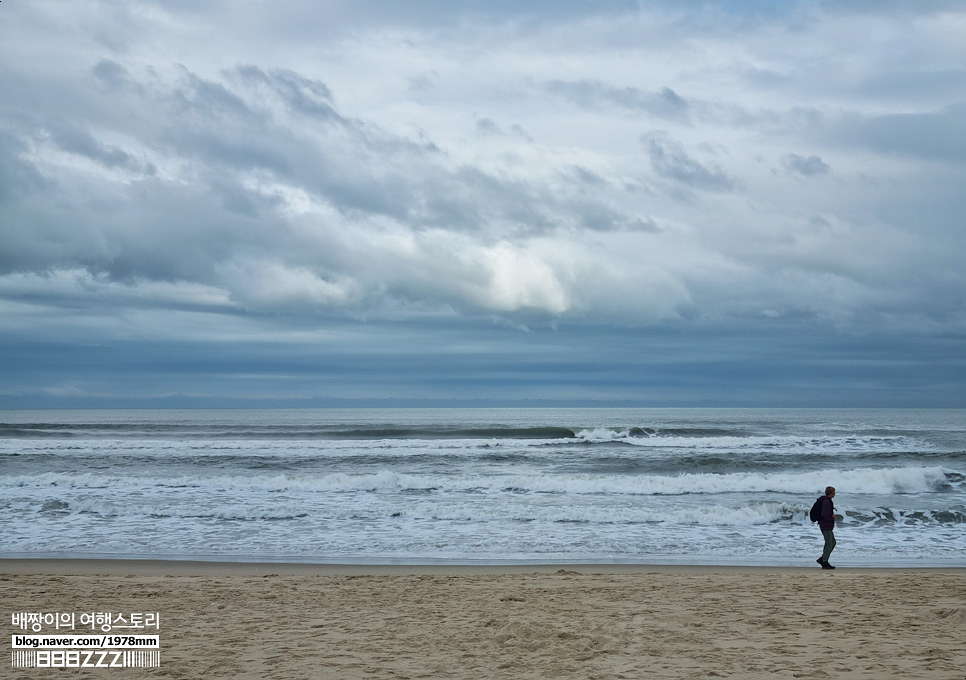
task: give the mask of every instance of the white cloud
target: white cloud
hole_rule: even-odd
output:
[[[301,311],[310,313],[319,309],[344,307],[353,299],[354,282],[350,280],[329,280],[305,267],[295,267],[276,262],[256,260],[245,262],[234,262],[221,268],[220,274],[225,286],[231,293],[232,298],[246,308],[252,310]]]

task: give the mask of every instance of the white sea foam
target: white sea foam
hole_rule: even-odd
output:
[[[183,415],[166,412],[128,414],[140,425],[123,436],[114,436],[111,411],[98,414],[99,435],[79,426],[73,433],[0,438],[0,552],[79,551],[137,554],[297,555],[350,561],[372,559],[560,559],[564,560],[655,559],[678,554],[694,560],[801,555],[808,564],[821,537],[805,516],[812,500],[829,484],[837,486],[841,552],[874,562],[896,558],[965,560],[966,548],[966,434],[961,413],[836,412],[830,424],[809,413],[764,412],[670,411],[645,414],[590,409],[560,416],[550,412],[523,411],[498,414],[446,411],[349,414],[349,425],[330,412],[190,414],[191,426],[181,429]],[[367,426],[380,433],[401,432],[397,437],[365,438]],[[57,416],[82,422],[88,415],[73,413]],[[648,427],[615,427],[612,423],[648,423]],[[327,428],[325,437],[303,436]],[[155,420],[162,435],[151,436]]]
[[[327,475],[298,474],[185,476],[165,478],[105,476],[93,473],[66,475],[52,472],[8,477],[0,476],[0,486],[125,489],[158,486],[170,489],[199,488],[276,491],[291,490],[330,492],[387,491],[419,490],[538,493],[663,495],[774,492],[807,494],[822,490],[829,480],[834,480],[840,492],[870,494],[927,493],[948,485],[946,467],[895,467],[891,468],[862,468],[850,470],[822,470],[794,473],[737,472],[728,474],[688,473],[673,476],[655,475],[545,474],[473,475],[410,474],[384,470],[371,474],[336,473]]]
[[[527,450],[578,443],[621,443],[650,449],[739,452],[760,450],[798,455],[804,452],[836,452],[931,451],[933,447],[923,439],[905,436],[802,436],[798,435],[692,436],[645,431],[641,428],[599,428],[577,429],[574,439],[494,437],[385,439],[360,440],[356,439],[295,440],[237,439],[204,439],[195,441],[138,439],[69,439],[52,441],[43,439],[0,439],[0,453],[60,455],[71,457],[90,454],[141,455],[169,458],[221,457],[230,452],[259,457],[309,458],[336,453],[347,456],[365,456],[388,451],[394,456],[422,455],[428,453],[439,456],[473,456],[482,448],[495,448]]]
[[[535,522],[582,523],[594,525],[656,523],[673,524],[697,524],[717,526],[743,526],[753,524],[766,524],[778,520],[804,516],[806,510],[803,505],[772,502],[764,502],[736,507],[717,504],[700,507],[681,507],[654,505],[605,507],[573,504],[544,505],[521,502],[506,506],[479,504],[465,504],[457,505],[420,503],[408,508],[400,515],[408,518],[471,522],[503,520],[522,522]]]
[[[640,428],[615,430],[606,428],[595,428],[576,432],[577,439],[589,442],[619,442],[652,449],[730,451],[765,450],[799,454],[803,451],[820,452],[836,452],[927,451],[933,447],[920,439],[903,436],[799,436],[753,436],[720,435],[692,436],[659,433],[639,434]]]
[[[452,498],[438,502],[399,503],[392,514],[401,521],[488,522],[492,521],[578,523],[598,525],[652,523],[680,524],[733,525],[763,524],[794,517],[804,517],[805,508],[801,505],[772,502],[755,503],[745,506],[708,505],[703,507],[635,506],[604,507],[589,505],[559,504],[548,505],[519,502],[508,505],[466,502]],[[309,510],[321,511],[328,521],[351,522],[386,519],[386,507],[369,504],[362,499],[345,503],[331,503],[308,506],[303,497],[279,500],[274,503],[236,501],[215,506],[175,505],[158,498],[138,504],[84,498],[72,499],[60,512],[64,514],[153,519],[176,518],[183,520],[215,519],[241,521],[276,520],[296,520],[310,516]]]

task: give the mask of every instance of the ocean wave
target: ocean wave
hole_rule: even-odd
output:
[[[856,451],[919,450],[929,447],[926,443],[910,436],[885,434],[802,436],[760,435],[737,428],[707,427],[662,427],[639,425],[589,427],[533,424],[526,426],[492,425],[477,427],[450,425],[398,426],[394,425],[338,426],[230,425],[215,422],[205,427],[165,423],[0,423],[0,438],[13,441],[53,439],[102,441],[135,442],[163,446],[163,442],[193,442],[196,448],[209,448],[217,441],[264,446],[270,442],[343,442],[363,445],[384,442],[437,442],[442,440],[491,441],[511,443],[551,444],[569,441],[576,443],[621,443],[651,447],[747,449],[751,448],[799,450],[806,449],[826,449]]]
[[[522,500],[509,505],[503,505],[450,498],[447,502],[427,501],[374,505],[359,499],[354,502],[307,506],[303,497],[283,499],[272,504],[232,502],[207,507],[204,502],[175,503],[169,498],[157,498],[136,504],[104,498],[82,497],[69,500],[47,500],[38,511],[62,517],[73,514],[128,519],[246,522],[294,521],[312,517],[314,521],[362,523],[374,527],[380,524],[439,522],[469,525],[480,522],[565,523],[597,526],[651,524],[726,526],[744,526],[783,523],[808,526],[808,504],[796,502],[762,501],[736,505],[718,503],[687,505],[658,503],[640,504],[547,504]],[[966,506],[960,505],[941,510],[839,507],[845,523],[862,527],[955,525],[966,523]]]
[[[618,443],[653,449],[661,448],[672,452],[681,449],[722,451],[732,452],[755,451],[783,452],[798,455],[804,452],[839,452],[861,453],[908,451],[927,451],[931,449],[929,444],[919,439],[902,436],[821,436],[815,437],[795,435],[757,435],[728,433],[711,430],[676,430],[665,431],[646,428],[596,428],[576,431],[576,439],[583,442],[602,444]]]
[[[358,426],[271,425],[214,423],[196,426],[179,423],[30,423],[0,423],[0,438],[55,438],[76,437],[162,440],[171,438],[205,440],[333,440],[480,439],[567,439],[576,437],[574,429],[565,426],[551,425],[508,426],[496,425],[473,427],[442,425],[399,426],[390,424]]]
[[[674,475],[525,474],[481,475],[412,474],[386,470],[365,474],[334,473],[330,474],[201,475],[155,478],[88,473],[68,474],[49,472],[34,475],[0,476],[0,487],[32,486],[83,489],[139,488],[150,487],[278,491],[353,492],[445,491],[450,492],[651,495],[670,495],[773,492],[808,494],[819,492],[832,480],[841,493],[866,494],[905,494],[926,493],[963,488],[963,473],[938,467],[863,468],[847,470],[820,470],[793,473],[739,472],[725,474],[689,473]]]
[[[792,519],[801,515],[803,506],[794,503],[759,502],[737,507],[718,504],[696,507],[651,506],[647,507],[550,506],[531,504],[522,504],[508,509],[477,505],[457,507],[428,504],[421,505],[401,513],[401,517],[415,520],[424,519],[470,522],[488,521],[547,522],[602,525],[625,524],[651,524],[655,523],[736,526],[771,523],[776,521]]]
[[[201,520],[208,519],[230,521],[283,521],[304,518],[309,514],[304,507],[271,506],[236,503],[219,504],[206,509],[204,501],[179,504],[163,498],[145,499],[139,504],[130,503],[111,498],[93,497],[72,497],[68,500],[58,499],[45,501],[39,510],[40,513],[62,516],[73,514],[90,515],[106,518],[129,518],[139,517],[154,520],[179,519]]]
[[[873,526],[896,525],[913,525],[966,524],[966,507],[959,506],[940,510],[901,509],[895,508],[880,508],[864,509],[850,512],[849,518],[857,522]]]
[[[329,521],[364,521],[372,523],[393,519],[401,522],[427,520],[453,522],[509,521],[596,524],[600,525],[658,523],[724,525],[763,524],[804,515],[807,509],[801,504],[766,501],[735,507],[719,504],[694,507],[666,506],[609,506],[560,504],[548,505],[524,502],[506,506],[455,500],[447,503],[419,501],[391,508],[361,503],[349,503],[326,506],[322,512]],[[155,520],[176,519],[240,521],[274,521],[299,519],[309,516],[302,499],[287,499],[270,507],[263,503],[253,504],[229,503],[207,508],[196,503],[173,504],[169,499],[157,498],[150,502],[135,504],[97,497],[81,497],[68,500],[47,500],[40,509],[41,513],[96,515],[102,517],[141,517]]]

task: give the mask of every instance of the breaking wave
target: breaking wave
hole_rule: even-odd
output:
[[[455,491],[580,494],[672,495],[699,494],[780,492],[795,494],[809,494],[822,490],[829,479],[836,479],[836,486],[841,492],[868,494],[911,494],[941,491],[963,486],[963,474],[941,467],[898,467],[885,469],[823,470],[793,473],[739,472],[724,474],[638,475],[552,474],[471,475],[409,474],[385,470],[370,474],[291,475],[285,474],[267,476],[225,475],[205,477],[189,476],[166,478],[111,477],[92,473],[69,475],[50,472],[36,475],[0,478],[0,484],[7,486],[40,486],[101,489],[119,487],[209,488],[239,490],[342,492]]]

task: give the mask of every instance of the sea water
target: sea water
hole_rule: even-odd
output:
[[[837,488],[836,564],[966,566],[966,410],[484,409],[428,409],[0,411],[0,557],[96,556],[373,563],[579,563],[812,564],[822,549],[821,535],[806,513],[828,484]]]

